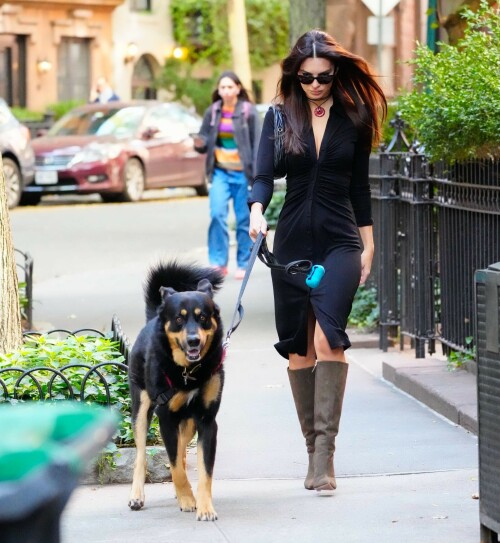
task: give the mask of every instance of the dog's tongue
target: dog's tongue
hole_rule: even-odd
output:
[[[199,360],[200,358],[200,351],[196,349],[192,349],[188,351],[187,354],[189,360],[194,362]]]

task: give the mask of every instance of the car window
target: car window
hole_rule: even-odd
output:
[[[159,130],[155,137],[159,138],[166,137],[171,141],[181,141],[187,138],[191,132],[199,131],[200,121],[186,110],[174,104],[164,104],[157,107],[151,108],[145,119],[145,129],[152,128]]]
[[[189,111],[184,107],[177,104],[166,104],[165,107],[169,112],[172,118],[177,120],[181,122],[188,127],[190,132],[198,130],[201,122],[201,119],[194,114]]]
[[[0,127],[5,127],[7,126],[15,123],[15,120],[6,103],[2,100],[1,102],[0,100]]]
[[[112,135],[116,137],[131,137],[136,133],[144,115],[144,108],[140,106],[134,106],[132,107],[104,109],[80,110],[73,111],[66,115],[52,127],[48,133],[50,136],[73,135],[95,135],[99,136]]]

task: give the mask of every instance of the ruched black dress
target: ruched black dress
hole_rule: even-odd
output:
[[[326,272],[319,286],[313,290],[306,286],[304,274],[292,276],[280,271],[272,270],[276,325],[279,341],[274,347],[286,359],[290,353],[307,354],[307,324],[308,310],[311,305],[315,316],[327,338],[332,349],[340,347],[347,349],[351,344],[345,331],[354,296],[359,285],[361,269],[361,244],[358,227],[372,225],[370,190],[368,175],[371,144],[370,135],[358,129],[340,106],[331,107],[318,158],[312,127],[308,133],[306,152],[301,156],[285,154],[278,169],[286,174],[286,197],[276,228],[273,251],[279,262],[285,264],[293,260],[306,259],[324,266]],[[258,154],[256,175],[249,203],[262,202],[265,211],[272,197],[274,185],[274,114],[271,108],[265,116]]]

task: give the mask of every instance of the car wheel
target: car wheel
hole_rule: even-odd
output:
[[[39,204],[43,195],[36,193],[23,193],[19,202],[21,206],[33,206]]]
[[[9,209],[15,208],[19,203],[21,198],[23,185],[21,173],[19,168],[15,161],[7,157],[2,159],[3,163],[3,169],[5,181],[7,205]]]
[[[204,176],[203,174],[202,182],[201,184],[194,187],[198,196],[208,196],[208,185],[205,174]]]
[[[122,201],[133,202],[141,200],[144,191],[145,183],[145,175],[143,167],[141,163],[138,159],[133,158],[128,160],[124,168],[124,190],[122,193]]]

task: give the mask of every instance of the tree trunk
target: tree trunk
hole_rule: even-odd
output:
[[[228,10],[229,38],[232,51],[233,67],[233,71],[237,74],[246,90],[252,95],[252,77],[249,53],[245,5],[244,0],[228,0],[227,6]]]
[[[0,262],[0,353],[5,353],[14,350],[20,346],[22,342],[22,329],[19,303],[18,282],[16,267],[16,263],[12,239],[9,213],[7,205],[5,180],[3,172],[3,166],[0,158],[0,247],[1,251]]]
[[[318,29],[325,30],[326,22],[326,0],[290,0],[290,42],[292,46],[301,35],[312,29]]]

